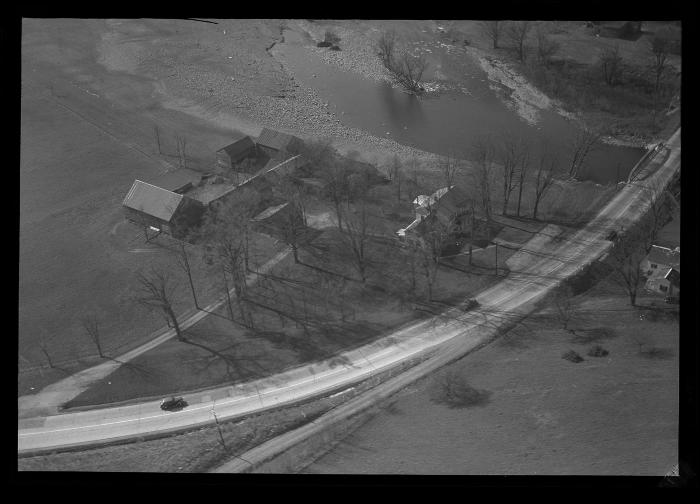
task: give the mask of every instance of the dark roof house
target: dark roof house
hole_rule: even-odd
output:
[[[149,183],[153,185],[176,193],[183,194],[195,186],[198,185],[202,178],[202,174],[199,172],[185,168],[181,168],[167,173],[153,179]]]
[[[142,226],[149,226],[177,237],[184,237],[190,228],[199,224],[203,211],[203,206],[198,202],[188,197],[136,179],[123,201],[123,206],[126,218]]]
[[[220,149],[216,153],[225,152],[233,162],[237,161],[246,156],[255,148],[255,144],[249,136],[246,136]]]
[[[294,152],[303,145],[303,141],[297,137],[289,134],[266,128],[263,128],[259,136],[256,141],[257,146],[262,148],[267,151],[272,157],[275,152],[284,151]]]

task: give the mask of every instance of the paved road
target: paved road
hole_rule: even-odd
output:
[[[556,241],[544,230],[525,245],[514,264],[521,266],[502,282],[482,292],[477,298],[481,305],[479,309],[465,314],[455,310],[448,311],[441,317],[411,325],[373,343],[343,354],[345,365],[334,365],[329,361],[297,368],[288,372],[234,387],[225,387],[184,397],[191,405],[178,413],[163,413],[156,401],[127,406],[64,414],[30,420],[18,431],[18,451],[22,452],[63,447],[95,444],[106,441],[174,431],[213,422],[212,407],[220,420],[244,415],[305,399],[361,380],[426,352],[434,352],[438,359],[428,359],[427,365],[438,365],[487,341],[498,328],[523,316],[533,308],[533,303],[542,297],[563,278],[574,273],[604,253],[612,244],[604,239],[609,230],[630,225],[642,212],[648,200],[647,181],[657,187],[669,179],[680,165],[680,130],[667,142],[670,154],[657,173],[643,182],[627,185],[603,208],[595,219],[564,242]],[[417,366],[398,378],[406,380],[426,367]],[[265,443],[258,450],[272,449]]]

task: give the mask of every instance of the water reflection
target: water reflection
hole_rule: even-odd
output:
[[[468,79],[478,93],[447,92],[438,97],[419,98],[397,90],[385,82],[367,79],[356,73],[345,71],[325,62],[290,36],[284,38],[295,43],[280,44],[279,54],[298,79],[315,90],[338,112],[338,117],[346,126],[359,128],[381,137],[388,138],[431,152],[442,154],[465,154],[473,138],[486,134],[501,138],[503,132],[532,141],[534,154],[538,151],[541,137],[548,138],[562,164],[568,161],[571,138],[575,136],[577,127],[554,112],[545,110],[539,112],[540,120],[535,127],[527,123],[512,109],[506,106],[486,84],[480,84],[486,78],[480,68],[472,67],[474,74]],[[590,157],[580,175],[598,183],[613,182],[624,178],[642,154],[640,149],[601,145]]]

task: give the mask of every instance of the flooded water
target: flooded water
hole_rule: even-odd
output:
[[[441,89],[439,96],[417,97],[394,88],[385,82],[372,80],[324,62],[321,57],[304,46],[313,43],[296,32],[286,30],[285,43],[275,45],[274,53],[302,84],[315,89],[338,119],[349,127],[360,128],[376,136],[391,138],[400,143],[438,154],[453,154],[465,156],[473,138],[483,134],[499,135],[508,132],[521,136],[537,145],[542,137],[547,138],[557,152],[561,163],[568,161],[568,146],[576,132],[576,125],[551,110],[538,110],[539,120],[533,125],[522,118],[499,97],[489,85],[486,73],[466,55],[459,59],[460,85]],[[591,152],[580,178],[600,183],[624,179],[643,153],[643,149],[602,145]],[[432,76],[440,73],[441,63],[448,60],[444,44],[435,44],[431,50],[431,60],[438,62],[430,71]],[[454,57],[452,57],[452,69],[454,73]]]

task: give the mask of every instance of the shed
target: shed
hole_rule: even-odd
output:
[[[267,128],[263,128],[256,141],[257,148],[270,157],[275,157],[279,152],[284,151],[292,153],[298,153],[299,149],[303,146],[303,141],[296,136]]]
[[[246,136],[226,146],[216,152],[217,165],[222,169],[226,170],[234,168],[234,165],[244,159],[251,156],[255,153],[255,144],[249,136]]]
[[[150,184],[176,193],[183,194],[200,183],[203,175],[199,172],[186,168],[182,168],[164,174],[149,181]]]

